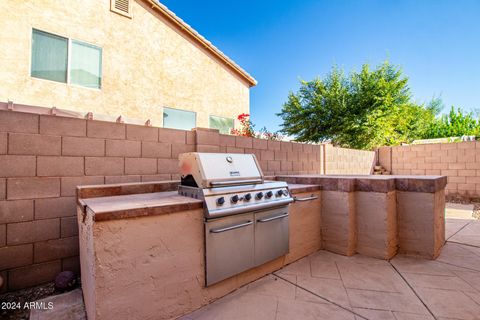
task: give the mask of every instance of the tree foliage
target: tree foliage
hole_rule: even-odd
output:
[[[474,117],[473,113],[463,112],[459,107],[455,112],[455,108],[452,105],[450,112],[435,119],[429,126],[423,138],[432,138],[457,137],[466,135],[469,136],[480,136],[480,120]]]
[[[342,146],[363,149],[370,149],[383,145],[393,145],[408,141],[425,135],[435,117],[436,111],[434,107],[415,104],[412,100],[407,78],[402,73],[400,69],[386,61],[372,70],[368,64],[363,65],[360,72],[353,72],[347,77],[342,70],[336,67],[323,79],[317,78],[311,81],[302,81],[298,93],[290,93],[279,115],[283,120],[282,132],[296,137],[296,141],[309,142],[331,141]]]

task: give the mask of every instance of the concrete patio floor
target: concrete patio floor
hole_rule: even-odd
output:
[[[474,220],[448,218],[447,223],[447,242],[440,257],[434,261],[420,259],[399,255],[389,262],[358,255],[347,257],[324,251],[320,251],[302,259],[270,275],[264,277],[192,313],[181,318],[182,320],[219,319],[340,319],[372,319],[398,320],[449,319],[480,319],[480,221]]]
[[[211,320],[220,319],[305,320],[309,319],[344,320],[354,320],[367,319],[373,320],[480,319],[480,220],[459,218],[447,208],[446,217],[446,243],[439,258],[434,261],[398,255],[389,262],[358,255],[347,257],[324,251],[317,252],[243,287],[211,304],[180,318],[182,320]],[[63,296],[52,296],[41,301],[61,302],[51,311],[33,311],[30,319],[43,320],[59,319],[66,320],[85,320],[82,296],[77,291]]]

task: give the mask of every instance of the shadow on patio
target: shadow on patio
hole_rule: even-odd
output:
[[[448,240],[439,258],[435,261],[414,258],[398,255],[389,262],[358,255],[347,257],[324,251],[320,251],[302,259],[272,274],[262,278],[180,319],[183,320],[200,319],[354,319],[418,320],[423,319],[480,319],[480,221],[448,218],[446,223]]]

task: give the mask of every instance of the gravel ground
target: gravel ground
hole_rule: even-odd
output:
[[[475,219],[479,219],[480,221],[480,203],[474,203],[474,209],[473,216]]]
[[[473,214],[473,218],[478,219],[480,220],[480,198],[468,199],[463,198],[463,197],[458,196],[456,197],[447,197],[446,202],[454,203],[467,204],[473,204],[474,206]]]
[[[54,282],[50,282],[45,284],[12,292],[0,294],[0,320],[29,320],[30,310],[24,307],[25,302],[32,302],[51,296],[57,295],[63,293],[55,290]],[[21,307],[12,309],[12,304],[8,304],[9,303],[15,303],[16,308],[19,302]],[[80,286],[80,279],[78,276],[76,288]],[[7,304],[9,308],[7,308],[1,303],[7,303]]]
[[[25,319],[29,319],[30,310],[24,308],[25,302],[32,302],[52,295],[59,294],[59,292],[55,292],[54,283],[53,282],[34,287],[6,293],[0,295],[0,307],[2,308],[0,311],[0,319],[10,320]],[[11,304],[9,306],[5,306],[4,303],[14,303],[16,304],[20,303],[20,308],[12,308]]]

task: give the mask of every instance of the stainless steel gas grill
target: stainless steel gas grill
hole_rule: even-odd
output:
[[[205,228],[206,282],[207,286],[286,254],[289,248],[289,241],[288,206],[293,200],[286,183],[278,181],[265,181],[263,174],[257,161],[253,154],[190,153],[180,154],[181,183],[178,194],[204,200]]]

